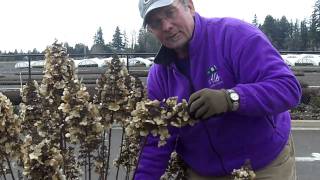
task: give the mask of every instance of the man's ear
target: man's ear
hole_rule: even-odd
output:
[[[188,3],[188,7],[192,15],[194,16],[195,12],[195,10],[194,5],[192,0],[189,0]]]
[[[152,29],[150,27],[146,26],[146,28],[147,32],[152,33]]]

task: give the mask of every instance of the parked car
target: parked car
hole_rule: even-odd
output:
[[[97,60],[99,58],[92,58],[90,59],[84,59],[80,60],[78,64],[76,65],[80,68],[81,67],[97,67],[99,66]]]
[[[295,66],[295,63],[300,59],[300,55],[298,54],[284,54],[286,55],[281,55],[281,56],[288,66]]]
[[[44,68],[44,65],[45,61],[43,60],[40,60],[36,61],[32,61],[31,64],[32,68]]]
[[[135,57],[137,58],[133,58],[129,59],[129,66],[143,66],[149,68],[150,68],[153,63],[153,62],[147,59],[146,59],[139,57]]]
[[[19,61],[21,62],[17,62],[14,67],[17,69],[29,68],[27,67],[29,67],[29,63],[26,61]]]

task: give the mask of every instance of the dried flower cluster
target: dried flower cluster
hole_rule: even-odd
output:
[[[197,121],[191,118],[188,112],[188,104],[186,100],[184,99],[179,103],[176,101],[178,100],[177,97],[172,97],[165,100],[164,101],[164,111],[163,109],[162,114],[166,115],[164,117],[172,126],[181,128],[182,127],[188,125],[189,125],[193,126]]]
[[[147,136],[150,132],[154,136],[159,136],[160,139],[158,145],[159,147],[165,145],[167,140],[170,136],[168,126],[171,125],[176,127],[180,127],[184,126],[188,124],[193,125],[196,121],[191,118],[188,113],[187,109],[187,103],[184,99],[181,103],[177,103],[177,97],[172,97],[165,100],[164,99],[162,105],[160,101],[154,100],[153,101],[149,100],[138,102],[136,108],[131,114],[133,118],[129,125],[126,128],[126,132],[128,136],[133,136],[137,134],[141,136]]]
[[[90,96],[86,89],[84,85],[74,77],[68,81],[68,86],[64,88],[62,99],[62,102],[58,108],[65,115],[66,131],[65,137],[69,139],[73,143],[79,143],[83,146],[86,146],[86,148],[97,149],[100,136],[104,128],[100,121],[101,121],[101,117],[99,113],[97,105],[89,102]]]
[[[247,160],[243,166],[239,169],[234,169],[232,173],[232,175],[234,179],[235,180],[254,180],[256,176],[253,170],[252,169],[251,165],[249,160]]]
[[[25,137],[26,136],[28,135],[32,137],[33,141],[33,143],[37,143],[41,142],[43,138],[39,135],[37,129],[35,128],[35,124],[39,124],[41,120],[43,111],[42,104],[42,100],[39,93],[39,87],[37,82],[35,81],[30,81],[25,85],[24,85],[20,93],[22,99],[22,103],[20,103],[19,116],[21,120],[22,126],[22,133]]]
[[[111,126],[115,123],[125,128],[130,121],[131,116],[130,115],[131,111],[135,108],[136,103],[140,101],[144,96],[144,88],[141,81],[136,77],[129,75],[128,71],[124,65],[117,56],[114,56],[110,62],[106,62],[107,66],[107,70],[97,81],[97,88],[98,92],[95,98],[94,102],[99,105],[99,110],[103,120],[102,121],[106,131],[108,130],[108,146],[103,144],[100,149],[100,158],[95,162],[107,170],[101,174],[108,174],[110,152],[111,136]],[[136,145],[137,140],[122,134],[121,146],[120,147],[120,152],[115,164],[119,168],[120,164],[124,166],[128,169],[130,169],[136,158],[138,150],[133,150],[138,148],[134,148],[128,149]],[[105,158],[107,158],[107,162],[103,162]]]
[[[20,136],[19,136],[21,129],[21,123],[20,121],[14,113],[13,111],[13,107],[11,101],[4,95],[0,92],[0,135],[1,133],[0,142],[0,161],[1,171],[0,173],[2,173],[6,174],[7,170],[11,170],[10,161],[10,159],[14,159],[18,158],[20,150]]]
[[[53,45],[46,49],[44,74],[42,82],[39,88],[36,82],[28,82],[21,92],[23,103],[20,104],[20,117],[23,122],[23,127],[27,128],[22,132],[25,136],[30,138],[25,140],[23,147],[23,164],[25,172],[25,176],[28,178],[39,177],[39,172],[58,178],[64,176],[69,179],[78,175],[80,171],[76,165],[77,164],[67,160],[75,159],[74,155],[67,149],[68,140],[65,136],[67,133],[69,127],[66,121],[67,114],[62,107],[64,90],[66,89],[70,89],[70,83],[77,81],[74,72],[74,66],[73,61],[68,58],[65,48],[60,44],[54,41]],[[43,163],[51,152],[54,157],[57,153],[61,158],[57,159],[53,168],[51,163]],[[36,152],[37,156],[43,158],[35,161],[29,154]],[[61,168],[66,175],[62,175]]]
[[[155,136],[160,135],[161,142],[159,142],[159,146],[160,146],[165,143],[165,140],[170,137],[169,132],[167,128],[168,123],[163,121],[165,120],[161,118],[161,112],[160,101],[156,100],[151,101],[151,100],[146,99],[148,100],[142,101],[137,103],[136,108],[131,114],[132,114],[133,118],[129,125],[126,128],[126,134],[129,136],[141,136],[145,137],[150,133],[151,133]]]
[[[176,151],[175,151],[171,153],[171,155],[168,166],[165,172],[166,173],[162,175],[160,179],[163,180],[187,180],[186,171],[187,171],[187,167],[183,160],[181,158]]]
[[[42,121],[46,123],[38,126],[38,131],[45,137],[50,137],[50,139],[57,143],[61,143],[60,133],[65,131],[65,114],[62,113],[62,109],[58,109],[62,102],[63,91],[67,87],[70,80],[75,77],[74,72],[74,65],[73,61],[69,59],[65,48],[59,43],[56,42],[51,46],[46,49],[45,60],[44,74],[40,88],[40,94],[43,99],[43,110]]]
[[[67,128],[67,132],[65,135],[66,138],[70,138],[71,142],[74,143],[80,142],[80,144],[87,143],[98,138],[101,134],[104,128],[100,121],[102,120],[99,114],[98,107],[94,104],[88,101],[89,99],[89,94],[86,89],[82,84],[78,84],[70,83],[75,86],[72,88],[65,88],[62,99],[63,99],[63,103],[58,108],[64,112],[66,116],[65,120],[68,126]],[[76,87],[79,87],[78,91]],[[96,143],[95,141],[90,143]]]
[[[120,150],[120,154],[118,156],[113,162],[113,164],[115,167],[119,167],[121,165],[129,172],[132,170],[134,170],[138,160],[138,157],[141,146],[141,140],[140,136],[129,136],[125,134],[122,146]]]
[[[128,136],[125,132],[125,128],[129,125],[132,120],[131,112],[135,109],[137,103],[141,101],[143,99],[145,99],[145,89],[141,81],[138,77],[133,76],[129,76],[126,81],[126,85],[130,93],[130,95],[128,99],[128,116],[122,125],[123,127],[122,138],[123,138],[119,156],[114,161],[114,166],[118,167],[121,165],[125,167],[128,173],[130,170],[134,170],[135,166],[137,162],[138,155],[140,148],[140,144],[141,140],[140,136]]]
[[[62,98],[62,102],[58,108],[58,109],[62,111],[65,117],[65,137],[67,142],[74,144],[80,144],[79,156],[81,165],[87,165],[86,161],[88,157],[89,159],[96,158],[98,148],[101,142],[101,134],[104,128],[101,122],[101,118],[97,106],[91,102],[89,102],[90,96],[85,87],[74,75],[68,82],[66,87],[64,89]],[[78,165],[75,161],[73,157],[73,150],[69,148],[66,152],[67,162],[69,172],[66,172],[66,175],[74,177],[77,173],[78,175],[80,170],[79,171]]]
[[[64,180],[67,178],[63,174],[62,169],[63,161],[63,157],[60,152],[60,148],[56,146],[48,139],[44,139],[38,144],[33,144],[31,135],[25,138],[24,144],[22,149],[24,170],[23,174],[29,179],[38,179],[40,178],[46,180]]]
[[[124,124],[125,121],[130,114],[130,110],[134,108],[130,102],[129,104],[129,99],[131,94],[129,88],[131,79],[129,75],[127,70],[124,65],[117,56],[114,56],[110,62],[106,62],[107,64],[107,69],[105,73],[97,81],[97,86],[98,94],[95,98],[95,102],[100,105],[100,111],[103,118],[104,125],[109,128],[110,128],[113,123]]]

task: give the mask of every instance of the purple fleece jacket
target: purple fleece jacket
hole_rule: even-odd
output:
[[[204,88],[221,89],[233,89],[240,94],[240,107],[236,112],[232,112],[202,120],[194,126],[186,126],[181,129],[171,128],[170,132],[172,136],[164,147],[157,148],[158,137],[149,136],[146,144],[143,149],[136,172],[135,180],[158,180],[167,166],[170,154],[174,150],[176,139],[179,135],[176,149],[188,166],[201,175],[208,176],[220,176],[230,174],[233,170],[241,167],[248,158],[254,170],[262,168],[276,158],[286,144],[290,131],[290,115],[288,110],[298,104],[301,96],[301,89],[299,83],[278,52],[259,29],[245,22],[231,18],[205,18],[196,13],[195,20],[195,28],[192,38],[189,43],[190,78],[183,75],[173,62],[176,57],[173,51],[164,47],[161,48],[155,60],[155,64],[150,69],[147,82],[149,98],[161,100],[168,97],[177,96],[181,99],[188,99],[192,93]]]

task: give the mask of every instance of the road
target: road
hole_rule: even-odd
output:
[[[313,127],[309,128],[298,128],[295,130],[293,130],[293,136],[294,140],[295,148],[297,171],[298,180],[319,180],[320,178],[320,130],[316,129],[318,127]]]

